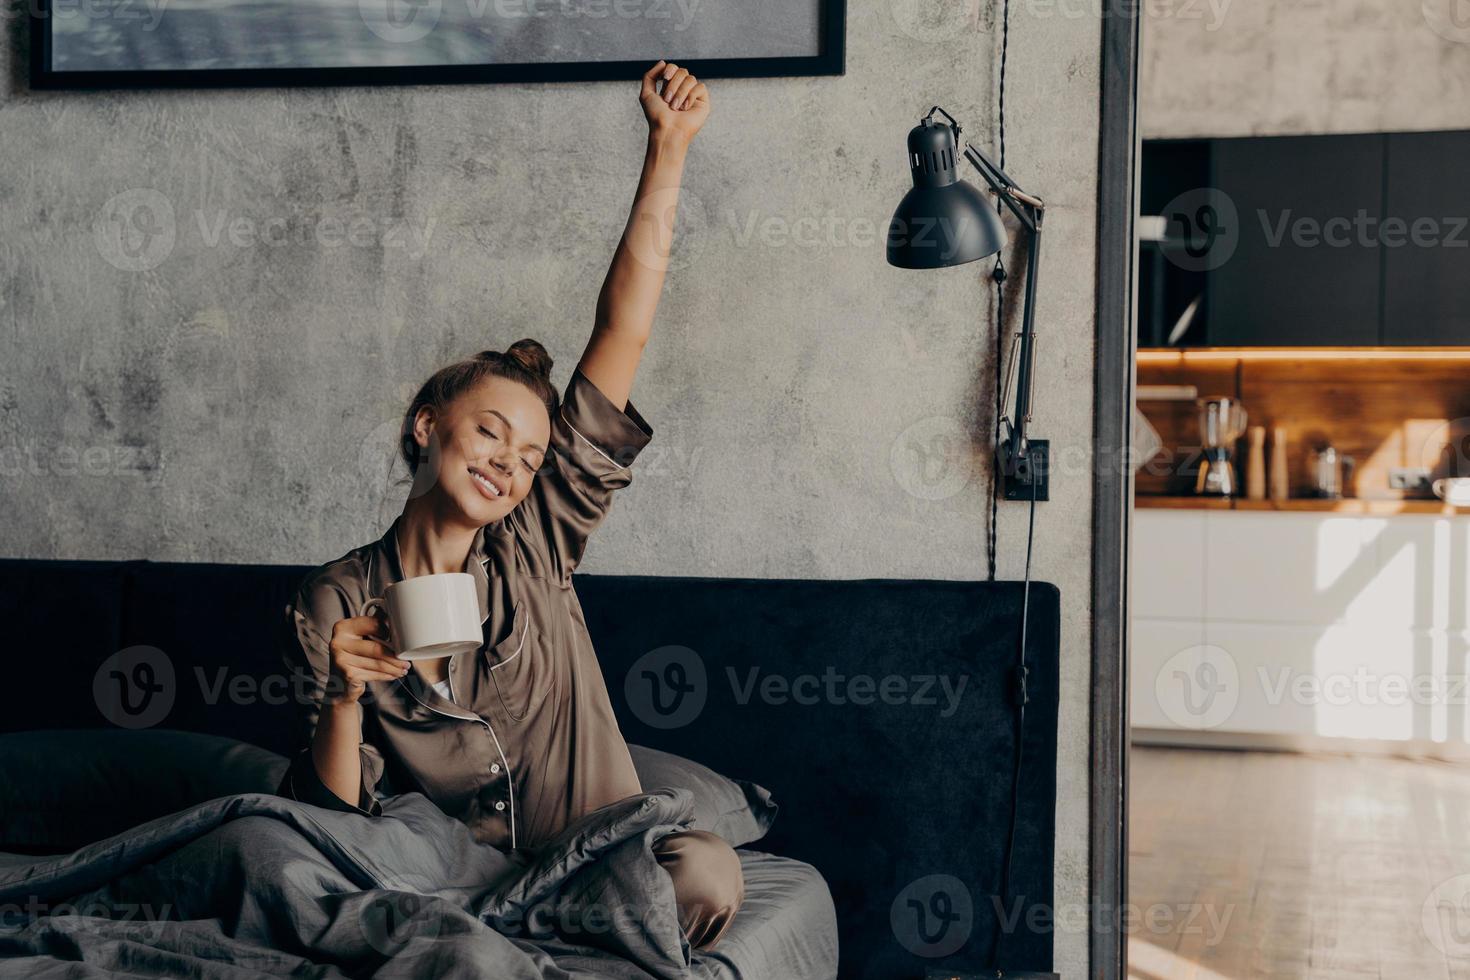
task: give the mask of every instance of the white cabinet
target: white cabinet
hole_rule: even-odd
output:
[[[1206,546],[1205,510],[1178,509],[1169,510],[1139,511],[1134,523],[1132,579],[1134,617],[1202,620],[1205,610],[1205,584],[1200,563]]]
[[[1135,513],[1132,567],[1131,713],[1135,728],[1257,734],[1315,739],[1351,738],[1381,741],[1470,742],[1470,693],[1464,680],[1470,672],[1470,516],[1408,515],[1374,517],[1305,512],[1140,509]]]
[[[1309,513],[1202,511],[1206,519],[1205,565],[1201,573],[1204,580],[1205,618],[1217,620],[1309,624],[1341,621],[1346,611],[1346,599],[1372,566],[1372,537],[1383,519],[1364,519]]]
[[[1153,728],[1200,728],[1201,724],[1190,704],[1182,700],[1181,695],[1187,693],[1186,684],[1198,668],[1198,652],[1204,644],[1203,621],[1143,619],[1134,617],[1131,641],[1130,675],[1133,679],[1133,694],[1131,700],[1131,724],[1136,727]],[[1180,670],[1186,671],[1184,677],[1177,676]]]

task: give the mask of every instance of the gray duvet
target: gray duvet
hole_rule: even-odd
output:
[[[693,806],[687,790],[670,790],[634,797],[588,815],[532,857],[502,852],[474,840],[466,828],[417,793],[389,799],[379,820],[329,811],[262,793],[227,797],[183,810],[62,857],[0,856],[0,977],[187,976],[213,980],[266,976],[312,977],[639,978],[830,978],[836,975],[836,923],[829,894],[817,872],[800,862],[742,851],[747,901],[717,950],[693,955],[677,924],[671,882],[650,851],[652,840],[688,824]]]

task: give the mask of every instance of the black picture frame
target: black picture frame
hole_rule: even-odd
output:
[[[640,78],[650,65],[647,61],[551,62],[511,64],[232,69],[55,71],[51,66],[50,0],[32,0],[30,82],[32,89],[253,88],[269,87],[537,83],[614,81]],[[846,0],[811,0],[819,5],[820,52],[813,56],[699,59],[678,62],[700,78],[738,78],[815,76],[840,76],[845,74]]]

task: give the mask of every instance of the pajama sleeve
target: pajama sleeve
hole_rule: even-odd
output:
[[[538,472],[530,494],[512,518],[547,560],[552,574],[566,582],[582,559],[589,537],[607,515],[614,491],[628,486],[632,478],[630,465],[651,439],[652,429],[630,402],[621,411],[578,369],[568,384],[559,410],[553,417],[546,461]]]

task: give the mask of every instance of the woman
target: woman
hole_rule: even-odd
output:
[[[374,790],[419,791],[470,827],[479,840],[504,848],[534,848],[592,809],[642,792],[613,714],[570,578],[614,491],[630,483],[628,466],[652,434],[628,398],[661,292],[685,152],[710,112],[707,87],[679,66],[659,61],[643,78],[640,99],[650,132],[635,203],[601,291],[592,335],[562,400],[549,380],[551,360],[538,342],[527,340],[443,368],[423,386],[406,414],[402,449],[415,481],[401,515],[380,541],[357,549],[309,575],[289,610],[290,655],[312,690],[305,719],[307,745],[283,780],[282,794],[317,805],[377,814]],[[486,645],[474,653],[410,664],[393,656],[380,619],[356,614],[391,582],[423,574],[469,571],[478,585]],[[740,862],[728,844],[708,832],[685,832],[664,837],[654,850],[672,879],[682,926],[695,948],[713,948],[744,898]]]

